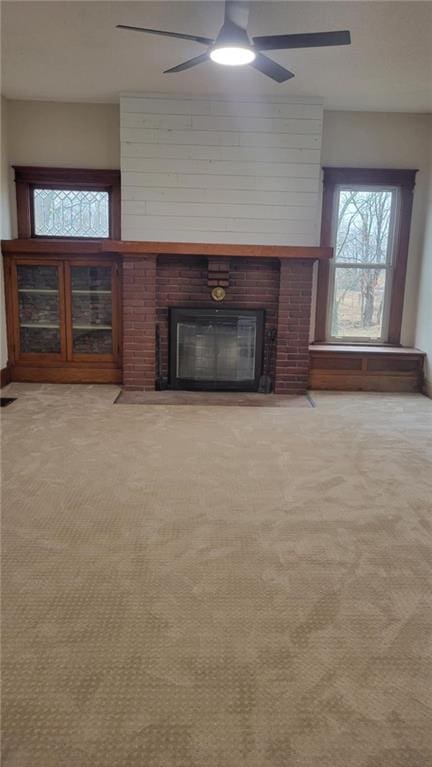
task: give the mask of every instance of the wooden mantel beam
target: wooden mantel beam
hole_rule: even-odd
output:
[[[299,259],[331,259],[334,251],[331,247],[296,246],[237,244],[170,242],[136,241],[110,240],[84,240],[31,238],[31,239],[1,240],[1,247],[3,254],[13,253],[17,254],[60,255],[81,254],[85,255],[115,253],[130,257],[140,257],[151,254],[156,255],[216,256],[260,258]]]

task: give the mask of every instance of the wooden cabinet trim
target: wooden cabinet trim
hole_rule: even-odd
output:
[[[64,363],[66,359],[66,343],[65,328],[63,264],[62,260],[52,259],[43,262],[39,259],[33,258],[22,259],[18,257],[13,259],[5,259],[6,310],[7,316],[7,328],[9,356],[12,363],[31,363],[35,362],[42,363],[52,360],[60,361]],[[60,352],[33,353],[21,351],[19,308],[17,268],[21,265],[37,266],[46,265],[58,268],[59,331],[60,335]]]
[[[120,288],[118,279],[119,271],[118,264],[115,259],[101,258],[91,258],[77,257],[64,259],[65,269],[65,296],[67,340],[67,356],[68,362],[77,362],[82,365],[88,362],[112,362],[119,366],[120,358],[120,336],[119,331],[120,313]],[[73,352],[72,302],[71,269],[76,266],[95,267],[102,267],[111,268],[111,289],[112,311],[112,354],[78,354]]]
[[[121,277],[118,258],[108,253],[102,257],[94,256],[90,258],[82,255],[53,256],[15,255],[7,254],[4,260],[8,344],[12,380],[44,380],[33,378],[28,372],[21,375],[31,376],[25,379],[20,376],[19,370],[24,371],[57,368],[64,370],[72,369],[70,375],[65,376],[65,381],[76,380],[77,373],[72,371],[88,371],[87,379],[91,380],[93,370],[96,382],[105,376],[100,371],[121,371]],[[113,350],[112,354],[73,354],[72,349],[71,299],[70,266],[104,266],[111,269],[112,321],[112,332]],[[61,353],[21,353],[20,348],[20,330],[17,273],[18,265],[51,266],[58,268],[60,340],[61,346]],[[114,377],[107,372],[106,379]]]

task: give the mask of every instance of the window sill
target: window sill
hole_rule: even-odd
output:
[[[358,354],[362,355],[367,354],[379,354],[416,355],[425,356],[425,352],[413,347],[402,347],[397,345],[385,344],[378,344],[334,343],[330,342],[324,343],[320,342],[310,344],[309,348],[311,352],[337,354],[341,353]]]

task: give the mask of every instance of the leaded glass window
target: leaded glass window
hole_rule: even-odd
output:
[[[33,192],[34,208],[34,232],[36,236],[109,238],[109,193],[105,191],[35,188]]]

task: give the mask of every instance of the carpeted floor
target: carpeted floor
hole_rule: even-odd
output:
[[[431,663],[432,402],[419,395],[316,394],[316,408],[113,406],[117,387],[13,385],[1,393],[19,398],[2,412],[4,517],[3,638],[3,767],[428,767],[432,764]]]

